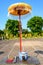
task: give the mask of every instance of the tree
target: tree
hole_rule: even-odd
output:
[[[4,33],[1,29],[0,32],[0,37],[3,36]]]
[[[22,33],[27,34],[28,33],[28,29],[22,29]]]
[[[42,17],[36,16],[32,17],[27,23],[27,28],[31,28],[30,29],[33,34],[36,33],[40,34],[42,31],[43,24],[43,20]]]
[[[7,33],[12,34],[13,34],[13,36],[17,34],[18,34],[18,22],[19,21],[15,20],[8,19],[6,24],[5,27],[6,31],[7,29]]]

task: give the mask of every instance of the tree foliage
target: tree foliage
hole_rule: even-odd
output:
[[[22,29],[22,33],[27,34],[28,32],[29,34],[28,29]]]
[[[8,19],[6,24],[5,27],[5,28],[8,32],[9,33],[13,34],[14,35],[18,34],[18,22],[19,21],[15,20]]]
[[[5,31],[0,30],[0,36],[3,36],[4,32]]]
[[[32,17],[27,23],[27,28],[30,28],[31,32],[34,33],[41,33],[42,31],[43,23],[43,21],[42,17],[36,16]]]

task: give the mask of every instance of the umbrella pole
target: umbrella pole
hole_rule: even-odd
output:
[[[22,52],[22,29],[21,20],[21,16],[19,14],[19,29],[20,41],[20,52]]]

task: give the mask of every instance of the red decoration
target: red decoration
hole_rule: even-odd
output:
[[[14,61],[10,59],[9,59],[5,61],[7,62],[5,63],[12,63]]]

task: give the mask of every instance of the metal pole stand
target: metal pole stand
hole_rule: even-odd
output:
[[[20,48],[19,57],[20,61],[24,60],[25,62],[28,58],[28,56],[27,52],[23,52],[22,49],[22,29],[21,20],[21,16],[19,14],[19,28],[20,40]]]

